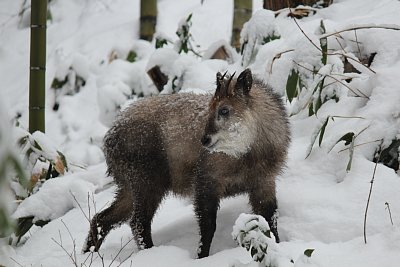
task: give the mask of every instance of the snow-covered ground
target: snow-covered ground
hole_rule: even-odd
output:
[[[299,97],[286,105],[291,117],[292,140],[286,169],[277,180],[277,193],[279,209],[278,227],[282,241],[279,245],[280,256],[295,260],[296,266],[400,266],[400,177],[395,171],[381,164],[377,165],[367,220],[367,245],[363,237],[364,213],[375,165],[371,160],[381,141],[387,147],[394,138],[400,139],[400,31],[373,28],[378,25],[397,29],[400,24],[400,2],[396,0],[335,0],[332,5],[298,21],[304,32],[319,47],[320,23],[323,19],[327,34],[351,27],[368,26],[368,29],[343,32],[340,37],[327,37],[329,54],[326,66],[321,65],[321,52],[304,36],[286,10],[276,18],[271,12],[260,10],[247,26],[247,37],[254,50],[246,50],[244,63],[261,79],[268,83],[284,97],[287,78],[292,68],[297,68],[308,90],[302,90]],[[252,261],[249,253],[234,242],[231,235],[233,224],[240,213],[250,212],[246,195],[224,200],[218,213],[217,228],[209,257],[199,260],[195,259],[198,239],[198,229],[190,200],[167,196],[153,221],[153,237],[156,247],[140,252],[132,240],[130,228],[125,225],[111,232],[100,249],[104,262],[96,253],[91,258],[80,252],[89,228],[88,218],[112,202],[115,187],[105,173],[106,167],[101,149],[102,139],[119,108],[134,100],[132,93],[148,95],[158,92],[145,72],[156,63],[171,79],[179,77],[181,90],[201,93],[213,91],[216,71],[240,71],[242,59],[236,54],[233,65],[221,60],[200,60],[194,54],[180,55],[173,50],[173,44],[156,51],[153,44],[138,40],[139,0],[54,0],[49,4],[53,18],[47,29],[47,72],[46,135],[74,167],[63,176],[49,180],[34,194],[23,202],[14,213],[15,217],[34,215],[37,220],[53,219],[42,228],[34,226],[16,247],[0,244],[0,266],[72,266],[74,260],[78,266],[158,266],[228,266]],[[28,15],[18,16],[23,0],[1,0],[0,8],[0,101],[9,118],[17,118],[22,127],[28,128],[29,20]],[[196,51],[203,54],[216,42],[230,41],[233,0],[189,0],[185,1],[159,0],[157,32],[174,42],[178,39],[175,32],[181,20],[193,12],[191,32]],[[55,76],[62,81],[66,75],[82,77],[86,82],[75,95],[57,95],[50,87]],[[321,106],[316,116],[308,117],[308,108],[303,109],[312,96],[312,90],[326,73],[325,85],[331,83],[324,92],[329,100]],[[377,52],[370,69],[352,62],[361,73],[344,73],[340,53],[353,57],[368,56]],[[349,147],[342,142],[335,144],[343,135],[352,131],[356,137],[351,169],[346,171],[349,160]],[[281,36],[278,40],[263,45],[257,37],[260,31]],[[328,117],[328,121],[320,148],[317,141],[308,156],[315,135]],[[131,49],[137,52],[137,61],[133,63],[124,60]],[[303,259],[303,251],[311,248],[315,250],[310,259]],[[262,8],[262,1],[254,1],[254,13]],[[349,82],[335,82],[344,76],[354,78]],[[313,75],[306,69],[314,67],[322,74]],[[59,104],[59,111],[53,111],[56,96]],[[163,93],[173,90],[170,82]],[[266,20],[270,24],[260,28]]]

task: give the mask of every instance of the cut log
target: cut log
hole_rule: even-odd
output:
[[[164,86],[168,81],[168,77],[161,71],[159,66],[157,65],[148,70],[147,73],[160,93],[162,91]]]

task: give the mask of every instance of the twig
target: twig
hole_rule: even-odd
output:
[[[340,42],[338,38],[336,37],[335,39],[341,48],[344,53],[345,51],[345,50],[343,46]],[[343,39],[343,38],[342,37],[342,39]]]
[[[378,140],[370,141],[366,142],[355,145],[354,144],[354,148],[360,146],[376,142],[383,141],[380,139],[376,139]],[[350,148],[345,148],[343,149],[338,151],[338,153],[344,152],[345,151],[349,149]]]
[[[390,219],[392,225],[395,225],[393,223],[392,216],[389,204],[388,202],[385,202],[386,207],[387,205],[386,209],[388,210]]]
[[[290,49],[279,53],[275,55],[271,63],[271,64],[270,68],[269,73],[272,74],[272,71],[273,65],[276,59],[279,59],[283,54],[294,51],[294,49]]]
[[[83,262],[82,265],[86,266],[86,262],[88,261],[89,257],[91,257],[91,259],[89,263],[89,265],[90,267],[93,262],[93,256],[94,254],[93,253],[89,253]]]
[[[357,33],[356,29],[354,30],[355,38],[359,54],[359,58],[361,59],[361,51],[358,40]]]
[[[364,227],[363,231],[364,235],[364,241],[366,245],[367,243],[366,230],[367,216],[370,200],[372,192],[373,185],[375,177],[377,166],[381,156],[382,151],[381,147],[380,149],[379,156],[375,164],[372,178],[370,182],[370,188],[367,201],[364,217]]]
[[[134,238],[135,237],[131,237],[123,246],[122,243],[122,238],[121,241],[121,247],[115,256],[112,260],[109,266],[110,267],[112,264],[116,259],[122,251]],[[124,261],[120,262],[120,265],[124,262],[129,258],[130,258],[133,253],[133,250],[132,252]]]
[[[363,97],[369,99],[369,97],[359,90],[357,89],[361,95],[357,94],[352,88],[345,84],[343,82],[331,75],[327,74],[324,75],[314,71],[300,64],[293,60],[294,63],[299,66],[313,73],[317,74],[321,76],[325,76],[329,77],[334,80],[338,82],[347,88],[354,94],[358,97]]]
[[[63,245],[58,242],[58,241],[53,238],[50,239],[58,245],[58,246],[62,248],[64,252],[68,255],[71,260],[76,267],[79,267],[77,263],[72,256],[72,254],[68,254],[70,253],[65,249]]]
[[[296,18],[293,17],[293,19],[295,23],[300,30],[303,34],[316,49],[323,53],[324,53],[321,48],[316,45],[310,38],[303,30],[298,23],[296,19]],[[289,7],[289,9],[291,13],[291,9]]]
[[[331,118],[335,118],[346,119],[365,119],[364,117],[356,116],[346,116],[334,115],[336,116],[331,116]],[[364,128],[360,133],[365,130]]]
[[[63,224],[67,231],[72,241],[73,245],[73,253],[75,261],[76,262],[77,262],[76,249],[76,242],[72,235],[72,234],[69,229],[68,227],[62,219],[61,220],[62,224]]]
[[[88,218],[90,219],[91,217],[91,210],[89,200],[90,202],[90,196],[89,191],[87,195],[87,199],[88,213]],[[90,220],[89,221],[90,224]]]
[[[375,74],[377,73],[369,67],[364,65],[361,61],[356,59],[349,56],[344,53],[328,53],[324,51],[314,43],[311,39],[304,31],[298,23],[296,19],[293,17],[294,22],[303,34],[315,48],[319,50],[323,55],[337,55],[345,57],[346,59],[350,59],[362,65]],[[356,42],[358,46],[358,42],[356,38]],[[318,38],[321,39],[325,39],[322,37]],[[321,36],[325,36],[325,33],[324,35]],[[341,44],[340,46],[342,47]]]
[[[355,30],[362,29],[381,29],[396,30],[400,30],[400,26],[378,25],[375,26],[369,25],[366,26],[360,26],[352,27],[335,32],[321,35],[320,38],[321,39],[329,37],[343,32]]]
[[[14,259],[15,258],[10,257],[11,260],[17,264],[22,267],[25,267],[22,265]]]
[[[76,203],[83,214],[89,223],[90,223],[90,213],[89,214],[89,218],[86,214],[83,210],[83,209],[80,204],[77,200],[75,196],[72,192],[71,190],[69,191],[73,198]],[[90,207],[89,206],[89,210],[90,212]]]

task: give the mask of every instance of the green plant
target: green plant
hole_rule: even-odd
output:
[[[73,95],[79,92],[82,87],[86,85],[86,80],[82,76],[78,74],[72,66],[71,66],[68,71],[63,78],[57,77],[54,78],[51,85],[51,89],[53,89],[55,93],[55,101],[53,106],[53,110],[56,111],[59,109],[60,101],[60,97],[67,95]],[[127,60],[135,60],[135,54],[131,54],[132,50],[128,55]]]
[[[286,257],[279,246],[275,241],[275,239],[266,221],[262,216],[251,214],[241,214],[236,221],[233,227],[232,237],[239,245],[249,251],[254,262],[257,262],[259,267],[279,267],[296,266],[294,260]],[[309,259],[314,251],[314,249],[306,249],[303,254],[295,261],[304,261],[304,258]],[[241,267],[254,266],[250,264],[240,265],[235,267]]]
[[[201,56],[194,50],[192,42],[193,40],[191,33],[190,34],[190,29],[192,25],[192,20],[191,22],[192,17],[192,13],[188,15],[188,17],[184,20],[182,20],[177,29],[176,33],[179,38],[175,45],[178,52],[179,53],[183,53],[181,52],[187,53],[190,51],[196,55]]]
[[[18,201],[22,201],[26,198],[38,191],[42,184],[47,180],[60,175],[64,175],[68,170],[68,164],[64,154],[58,151],[55,147],[42,132],[38,131],[32,134],[20,129],[22,137],[20,137],[18,141],[27,166],[25,170],[23,170],[20,165],[16,176],[12,179],[15,185],[19,185],[18,190],[14,192]],[[41,220],[33,222],[34,216],[29,217],[17,218],[17,223],[15,233],[16,240],[10,240],[11,243],[18,243],[23,235],[34,225],[43,226],[50,221],[41,221]],[[24,173],[28,172],[29,179],[24,179]]]

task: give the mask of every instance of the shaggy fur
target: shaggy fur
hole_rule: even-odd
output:
[[[211,243],[216,227],[216,216],[220,199],[242,193],[248,193],[253,212],[266,218],[278,242],[279,238],[274,214],[277,207],[275,192],[275,178],[281,170],[285,162],[289,141],[289,131],[286,113],[279,97],[272,92],[270,88],[257,81],[253,83],[251,72],[245,69],[236,80],[217,74],[217,88],[215,96],[187,94],[163,95],[144,99],[136,102],[122,112],[106,135],[104,141],[104,149],[109,175],[113,177],[118,189],[115,199],[109,208],[95,215],[92,220],[84,251],[98,250],[109,231],[125,222],[129,222],[138,247],[142,249],[152,247],[151,224],[154,214],[165,195],[169,192],[193,198],[201,235],[198,257],[208,256]],[[221,109],[229,109],[228,114],[222,114]]]

